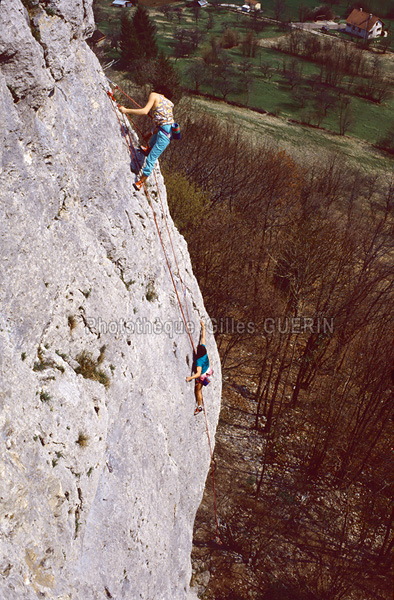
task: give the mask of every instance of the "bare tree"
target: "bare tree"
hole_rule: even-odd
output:
[[[338,113],[339,121],[339,129],[340,135],[344,135],[350,128],[354,121],[354,116],[353,111],[351,105],[351,99],[347,96],[341,95],[339,102],[339,115]]]
[[[279,21],[282,21],[284,17],[286,9],[287,9],[286,0],[275,0],[274,5],[274,9],[275,19]]]
[[[200,86],[204,84],[207,80],[206,67],[202,61],[193,60],[190,64],[186,69],[186,75],[189,80],[193,82],[193,88],[198,94]]]

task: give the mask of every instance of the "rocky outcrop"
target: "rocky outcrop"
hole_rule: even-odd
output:
[[[184,298],[163,217],[166,213],[197,342],[199,318],[209,321],[192,271],[185,241],[175,229],[168,211],[161,174],[156,168],[164,210],[152,186],[152,208],[143,195],[133,191],[129,152],[106,92],[108,85],[100,66],[84,40],[94,29],[90,0],[2,0],[0,6],[0,236],[1,315],[0,323],[0,596],[9,600],[33,599],[80,600],[118,599],[173,600],[189,598],[190,555],[194,517],[203,492],[210,459],[204,416],[193,417],[194,402],[192,384],[184,383],[192,363],[192,353],[153,218],[154,208],[183,303]],[[204,391],[211,439],[214,435],[220,405],[220,365],[213,336],[208,336],[208,346],[215,371],[214,382]]]

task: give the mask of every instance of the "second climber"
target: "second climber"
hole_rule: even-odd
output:
[[[120,105],[119,109],[123,114],[140,115],[148,115],[149,111],[153,108],[153,118],[155,126],[147,146],[140,146],[140,149],[147,158],[139,178],[133,185],[136,190],[140,190],[151,173],[158,158],[170,143],[172,136],[172,125],[174,124],[173,109],[174,105],[168,97],[172,93],[166,88],[161,88],[157,87],[155,91],[151,92],[145,107],[136,109],[130,109]]]
[[[196,373],[193,375],[186,378],[187,383],[195,379],[195,394],[197,405],[193,415],[197,415],[203,410],[202,401],[203,403],[202,389],[203,385],[207,385],[209,382],[209,378],[213,373],[210,363],[209,357],[206,349],[205,342],[206,335],[205,334],[205,325],[201,319],[202,334],[201,335],[201,343],[198,345],[196,355]]]

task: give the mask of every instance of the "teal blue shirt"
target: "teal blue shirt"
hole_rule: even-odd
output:
[[[198,368],[200,366],[202,369],[201,374],[203,374],[207,372],[210,366],[209,357],[208,359],[208,354],[206,354],[200,358],[197,358],[196,364]],[[203,345],[204,347],[205,349],[205,345]]]

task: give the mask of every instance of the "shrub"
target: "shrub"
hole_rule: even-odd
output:
[[[89,437],[85,434],[82,432],[80,432],[77,441],[76,439],[76,443],[80,445],[81,447],[85,447],[88,445],[89,441]]]
[[[48,401],[52,398],[51,397],[47,391],[46,393],[43,389],[40,393],[40,400],[43,402],[50,402]]]
[[[77,324],[77,321],[75,317],[76,316],[70,315],[68,317],[68,325],[70,329],[70,331],[72,331],[76,328]]]
[[[152,302],[158,298],[157,294],[155,290],[154,283],[153,281],[150,281],[147,286],[146,291],[145,298],[150,302]]]
[[[225,49],[229,49],[234,47],[238,45],[238,33],[234,30],[230,29],[226,29],[223,33],[221,38],[220,41],[220,46]]]
[[[97,381],[106,387],[110,386],[110,381],[107,375],[102,371],[98,369],[98,362],[94,361],[90,352],[84,350],[78,356],[77,354],[76,361],[80,364],[75,370],[76,373],[81,375],[85,378]]]
[[[182,235],[190,235],[193,229],[199,221],[204,208],[208,207],[209,201],[208,194],[204,193],[195,183],[189,181],[183,174],[177,173],[166,169],[164,173],[170,211],[175,222]]]

